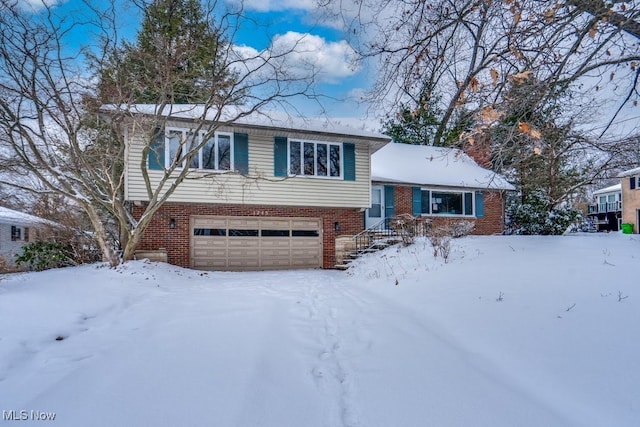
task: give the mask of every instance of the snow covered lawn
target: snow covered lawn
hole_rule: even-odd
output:
[[[454,240],[449,263],[434,257],[426,240],[408,248],[392,248],[362,259],[348,272],[311,270],[245,273],[204,273],[149,262],[133,262],[114,270],[96,265],[34,273],[0,276],[0,425],[127,426],[631,426],[640,426],[640,237],[613,233],[548,237],[470,237]],[[35,421],[53,412],[56,422]]]

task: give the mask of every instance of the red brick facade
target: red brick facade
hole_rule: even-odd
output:
[[[505,196],[503,192],[495,191],[484,191],[484,217],[480,218],[442,217],[430,217],[435,225],[440,221],[445,222],[454,219],[466,220],[474,222],[475,226],[471,234],[478,235],[482,235],[501,234],[504,229],[504,216]],[[412,186],[395,186],[394,196],[395,210],[396,215],[413,213],[412,200]]]
[[[412,214],[413,210],[413,206],[412,202],[413,194],[412,187],[404,186],[396,186],[394,191],[395,215],[406,214]]]
[[[506,201],[504,192],[490,191],[484,191],[484,218],[477,218],[475,222],[475,227],[472,234],[479,235],[501,234],[504,230],[505,216],[505,209]]]
[[[166,203],[157,211],[148,227],[145,231],[138,249],[143,250],[156,250],[160,248],[166,248],[169,263],[189,268],[190,256],[190,215],[241,216],[289,217],[322,218],[323,224],[323,268],[333,268],[336,262],[335,255],[335,238],[339,235],[360,233],[364,227],[364,216],[360,209],[346,208],[283,207],[279,206],[194,204],[174,203]],[[134,217],[139,218],[143,211],[143,206],[133,206]],[[169,229],[169,219],[175,219],[175,228]],[[335,231],[336,221],[340,227],[340,231]]]

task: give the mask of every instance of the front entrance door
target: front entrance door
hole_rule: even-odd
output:
[[[365,225],[367,229],[381,222],[384,218],[385,211],[384,200],[384,186],[372,186],[371,202],[372,204],[371,208],[366,210],[365,219]]]

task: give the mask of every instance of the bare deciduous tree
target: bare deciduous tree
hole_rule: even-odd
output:
[[[135,248],[153,215],[183,182],[192,177],[190,168],[181,166],[191,162],[217,128],[252,114],[264,114],[269,108],[290,106],[289,100],[298,96],[317,97],[311,90],[317,72],[314,67],[292,73],[287,61],[299,46],[295,43],[280,50],[250,51],[234,45],[234,38],[243,19],[243,6],[214,1],[203,4],[199,22],[217,39],[206,47],[215,49],[208,67],[201,67],[207,74],[185,75],[182,59],[197,55],[202,47],[174,34],[171,44],[162,44],[162,37],[143,40],[139,33],[137,44],[122,44],[118,30],[119,9],[114,0],[96,6],[94,2],[83,2],[83,14],[76,17],[57,16],[55,7],[43,3],[44,9],[36,14],[3,2],[0,8],[0,164],[3,170],[0,183],[22,191],[62,195],[82,209],[90,221],[104,260],[114,265],[133,257]],[[149,157],[156,155],[152,145],[159,131],[177,115],[190,114],[193,125],[185,135],[205,135],[200,141],[185,137],[179,141],[180,152],[173,161],[163,166],[160,176],[151,177],[148,168]],[[141,216],[134,216],[124,194],[126,134],[133,129],[145,135],[140,164],[147,196]],[[151,6],[174,6],[195,1],[134,1],[145,18]],[[82,48],[74,50],[68,45],[70,32],[98,35],[95,43],[88,35]],[[129,53],[150,53],[152,48],[164,53],[149,64],[150,57],[134,58]],[[174,101],[197,101],[199,105],[176,107]],[[119,231],[119,237],[114,241],[112,229]],[[153,65],[153,73],[142,67]]]
[[[376,106],[382,105],[391,110],[410,99],[419,99],[422,88],[430,86],[438,95],[438,108],[444,112],[434,138],[436,145],[441,145],[448,129],[452,128],[462,110],[475,112],[479,122],[489,125],[499,118],[493,113],[503,98],[513,76],[532,76],[551,94],[559,88],[571,87],[584,96],[576,102],[594,104],[599,99],[616,102],[618,107],[636,102],[640,57],[636,29],[640,20],[640,3],[633,1],[618,1],[608,4],[598,0],[585,2],[533,1],[440,0],[427,2],[418,0],[363,0],[357,9],[338,8],[337,3],[329,0],[327,8],[341,9],[343,20],[362,61],[376,62],[379,69],[378,78],[370,95]],[[607,110],[610,125],[617,113],[616,108]],[[614,91],[626,93],[622,97]],[[595,91],[601,96],[593,97]]]

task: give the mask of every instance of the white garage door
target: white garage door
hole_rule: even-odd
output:
[[[322,266],[322,220],[315,218],[234,217],[206,216],[191,216],[190,221],[191,236],[190,240],[191,256],[190,262],[192,268],[206,270],[253,270],[299,268],[314,268]]]

